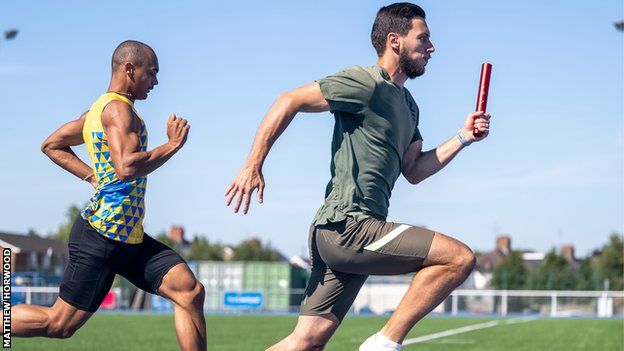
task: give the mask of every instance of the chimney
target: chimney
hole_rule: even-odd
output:
[[[510,236],[506,235],[499,235],[496,239],[496,250],[504,254],[505,255],[509,254],[511,250],[511,240]]]
[[[561,248],[560,254],[570,263],[574,263],[575,258],[574,253],[574,246],[571,244],[566,244],[568,245],[563,245]]]
[[[184,229],[182,226],[178,226],[172,225],[170,229],[170,237],[174,242],[178,244],[182,244],[184,241]]]

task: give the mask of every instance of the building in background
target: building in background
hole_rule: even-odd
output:
[[[60,241],[48,238],[44,238],[32,233],[27,235],[0,232],[0,247],[5,248],[10,248],[12,252],[12,267],[13,273],[18,273],[25,272],[61,276],[68,261],[68,250],[66,244]]]
[[[190,243],[185,237],[185,231],[183,227],[178,225],[171,225],[169,233],[169,237],[176,246],[176,247],[183,255],[188,254],[190,247]]]
[[[490,282],[493,276],[495,269],[503,262],[504,258],[512,252],[512,243],[510,235],[501,235],[496,238],[495,246],[493,250],[477,255],[477,260],[475,268],[471,274],[459,288],[462,289],[485,289],[490,288]],[[545,253],[527,249],[514,250],[521,252],[523,261],[526,267],[533,269],[539,267],[546,257]],[[580,261],[575,256],[574,246],[570,244],[561,246],[560,253],[570,264],[572,268],[578,267]]]

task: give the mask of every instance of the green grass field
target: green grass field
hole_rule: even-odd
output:
[[[505,351],[574,350],[619,351],[624,350],[624,319],[537,319],[515,324],[507,324],[512,319],[476,318],[426,318],[409,334],[408,339],[475,324],[498,321],[498,325],[487,328],[404,346],[404,350],[425,351],[467,351],[471,350],[488,351],[501,350]],[[100,314],[95,316],[69,340],[52,340],[41,338],[21,339],[13,338],[13,349],[34,351],[43,350],[83,351],[142,350],[178,350],[171,315],[129,314]],[[296,316],[271,316],[241,315],[219,316],[208,315],[207,320],[210,351],[252,351],[263,350],[289,333],[296,320]],[[386,319],[382,317],[348,317],[325,349],[329,351],[355,351],[361,341],[380,328]]]

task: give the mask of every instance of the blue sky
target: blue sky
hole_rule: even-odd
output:
[[[267,240],[287,254],[307,253],[307,233],[312,216],[321,204],[329,176],[330,142],[334,118],[329,114],[300,114],[274,147],[265,164],[265,204],[253,204],[248,216],[235,215],[224,204],[223,191],[245,160],[259,122],[278,94],[355,64],[370,65],[377,61],[368,35],[376,12],[386,1],[160,2],[107,1],[105,7],[89,1],[13,1],[1,3],[0,29],[19,28],[17,40],[0,43],[0,168],[0,231],[25,232],[30,228],[46,234],[62,223],[67,206],[87,202],[91,189],[50,162],[38,149],[42,141],[62,123],[81,114],[107,88],[110,72],[110,54],[123,39],[143,40],[155,49],[160,59],[160,83],[146,101],[138,102],[136,107],[147,122],[151,148],[166,141],[165,121],[172,111],[190,120],[190,139],[180,153],[149,177],[145,226],[148,233],[157,233],[173,224],[182,224],[190,235],[199,233],[219,242],[236,243],[251,235]],[[420,107],[424,149],[431,149],[451,137],[474,107],[480,64],[486,60],[494,64],[488,109],[494,117],[490,138],[465,150],[443,171],[415,187],[399,179],[391,199],[389,220],[425,226],[458,238],[477,250],[489,250],[499,232],[510,234],[515,247],[545,250],[572,242],[581,256],[606,243],[609,234],[624,228],[624,81],[623,34],[614,29],[613,22],[624,18],[622,1],[528,1],[519,2],[497,1],[422,1],[436,50],[424,76],[406,84]]]

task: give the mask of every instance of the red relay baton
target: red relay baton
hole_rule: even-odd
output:
[[[476,107],[476,111],[486,112],[486,110],[490,80],[492,65],[486,62],[482,64],[481,71],[477,100]],[[474,128],[473,134],[478,137],[482,134],[475,129]]]

